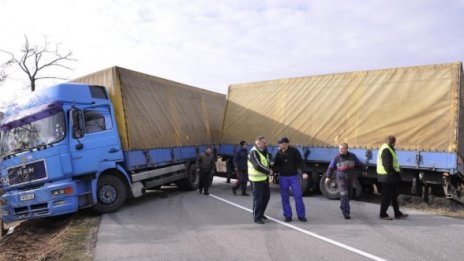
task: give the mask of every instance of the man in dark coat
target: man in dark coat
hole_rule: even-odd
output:
[[[205,153],[201,154],[197,157],[197,173],[199,173],[199,192],[202,194],[204,190],[204,195],[209,195],[209,191],[208,190],[210,185],[210,181],[212,176],[212,172],[214,171],[214,165],[215,161],[214,156],[212,152],[212,148],[211,147],[207,147]]]
[[[295,202],[296,209],[298,220],[307,223],[305,207],[302,196],[300,184],[300,178],[308,178],[308,176],[305,172],[305,164],[300,153],[296,148],[289,145],[289,140],[287,137],[283,137],[277,142],[279,145],[279,149],[275,156],[274,161],[273,169],[279,173],[279,183],[284,217],[286,222],[292,221],[292,211],[289,199],[290,193],[290,188],[291,188]]]
[[[248,160],[248,151],[247,147],[248,145],[245,141],[241,141],[240,144],[240,149],[235,152],[233,160],[233,164],[235,168],[235,172],[237,176],[237,180],[236,184],[232,187],[233,194],[236,195],[236,191],[240,186],[243,197],[244,196],[250,196],[247,193],[246,189],[248,181],[248,168],[247,164]]]

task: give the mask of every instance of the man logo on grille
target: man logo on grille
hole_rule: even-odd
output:
[[[23,168],[25,168],[28,161],[27,157],[23,156],[25,157],[21,157],[21,163]]]

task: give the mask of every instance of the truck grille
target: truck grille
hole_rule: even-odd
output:
[[[45,163],[42,159],[42,161],[38,161],[27,164],[14,167],[8,169],[8,177],[9,185],[12,186],[32,181],[39,180],[43,179],[47,177]]]
[[[26,206],[14,208],[14,214],[19,218],[32,217],[49,214],[48,204],[46,203],[41,203],[39,204],[31,205],[30,207]]]

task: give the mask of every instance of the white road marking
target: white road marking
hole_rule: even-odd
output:
[[[386,261],[386,259],[381,258],[350,246],[344,244],[336,241],[317,234],[315,233],[298,227],[284,222],[274,218],[266,215],[267,218],[277,223],[292,229],[321,240],[349,251],[376,261]],[[216,199],[246,211],[252,213],[252,210],[220,197],[212,194],[208,194],[212,197]]]

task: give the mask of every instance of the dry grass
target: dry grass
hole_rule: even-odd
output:
[[[452,200],[441,197],[436,197],[432,195],[429,196],[429,202],[425,203],[421,197],[416,196],[404,195],[399,195],[399,202],[401,207],[418,210],[429,213],[438,215],[451,217],[458,218],[464,218],[464,205]],[[375,203],[380,203],[380,194],[375,194],[370,196],[362,196],[359,200]]]
[[[100,221],[100,216],[96,215],[89,211],[83,211],[70,216],[50,219],[51,218],[26,221],[17,226],[13,234],[3,239],[0,243],[0,260],[93,260],[93,252],[96,242],[96,238]]]

